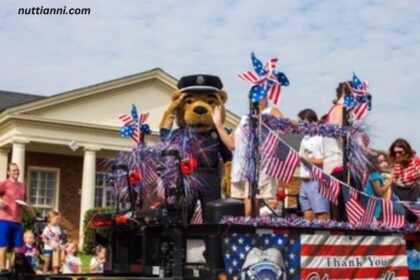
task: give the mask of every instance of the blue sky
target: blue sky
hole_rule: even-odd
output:
[[[290,86],[283,89],[283,96],[279,108],[288,117],[294,117],[301,109],[312,108],[321,116],[329,110],[338,81],[350,79],[354,69],[360,78],[368,80],[373,98],[373,110],[367,118],[375,147],[387,148],[396,137],[404,137],[418,150],[420,150],[419,114],[420,100],[417,86],[420,79],[420,5],[417,1],[237,1],[171,1],[167,0],[121,1],[26,1],[2,0],[0,4],[0,89],[35,94],[49,95],[140,72],[159,67],[175,77],[196,73],[206,73],[220,75],[229,94],[228,109],[240,115],[247,111],[247,84],[237,79],[237,74],[250,68],[250,52],[254,51],[263,61],[275,56],[281,59],[277,67],[286,73],[290,81]],[[38,6],[51,7],[89,7],[92,14],[83,16],[57,15],[17,15],[18,8]]]

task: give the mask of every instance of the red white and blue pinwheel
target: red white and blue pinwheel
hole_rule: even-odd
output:
[[[118,118],[125,124],[121,128],[120,132],[120,136],[125,138],[130,137],[137,145],[144,142],[144,135],[152,134],[149,125],[145,124],[146,121],[150,113],[141,113],[139,117],[136,106],[133,104],[132,106],[131,115],[127,114],[121,114]]]
[[[372,109],[372,98],[371,94],[367,92],[368,85],[368,81],[361,81],[354,72],[351,84],[349,84],[352,94],[344,97],[344,106],[349,109],[352,109],[352,117],[353,121],[360,120],[366,113]]]
[[[256,57],[254,53],[251,53],[251,58],[253,66],[255,73],[249,70],[244,73],[238,75],[239,78],[243,80],[252,84],[250,91],[250,95],[252,102],[258,102],[263,99],[267,97],[275,103],[273,104],[278,104],[280,102],[281,92],[281,86],[289,86],[289,81],[284,73],[275,70],[278,60],[277,58],[271,58],[265,65]]]

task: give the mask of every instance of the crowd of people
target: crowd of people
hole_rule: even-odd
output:
[[[7,263],[6,258],[8,249],[12,249],[12,253],[19,253],[24,254],[28,263],[35,272],[47,274],[51,273],[73,274],[82,273],[82,268],[83,264],[78,254],[78,243],[66,240],[61,221],[61,214],[55,210],[51,210],[48,214],[48,223],[37,237],[32,230],[27,230],[23,233],[22,224],[22,210],[25,209],[32,218],[36,216],[31,205],[27,202],[25,188],[18,180],[20,174],[18,165],[14,163],[10,163],[7,170],[8,178],[0,183],[0,271],[7,268],[14,263],[15,254],[11,254],[11,259]],[[94,273],[103,273],[106,259],[106,249],[103,247],[96,247],[96,254],[91,260],[89,264],[89,272]]]

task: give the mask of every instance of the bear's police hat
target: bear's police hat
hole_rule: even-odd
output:
[[[223,85],[219,77],[218,76],[201,74],[185,76],[180,79],[177,85],[178,89],[182,92],[206,92],[213,91],[217,92],[222,89]]]

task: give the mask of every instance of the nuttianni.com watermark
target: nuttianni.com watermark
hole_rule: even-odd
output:
[[[88,15],[92,12],[90,8],[69,8],[66,6],[64,6],[60,8],[53,8],[41,6],[37,7],[19,8],[18,9],[18,15]]]

